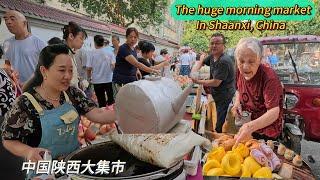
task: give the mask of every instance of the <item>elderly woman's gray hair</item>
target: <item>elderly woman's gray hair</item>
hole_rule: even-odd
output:
[[[263,54],[263,48],[261,43],[260,42],[257,38],[250,37],[248,38],[244,38],[240,39],[240,40],[237,45],[235,51],[234,56],[235,54],[235,58],[237,58],[238,54],[241,49],[246,48],[250,49],[260,58],[262,58]]]

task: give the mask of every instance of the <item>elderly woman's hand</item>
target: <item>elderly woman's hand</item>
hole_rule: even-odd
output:
[[[234,137],[236,141],[235,145],[239,144],[238,143],[246,141],[252,139],[252,134],[254,131],[252,124],[250,122],[248,123],[243,124],[243,125],[239,130],[238,132]]]
[[[239,104],[234,104],[232,108],[231,107],[231,112],[233,116],[233,117],[237,118],[241,113],[242,115],[241,105]]]

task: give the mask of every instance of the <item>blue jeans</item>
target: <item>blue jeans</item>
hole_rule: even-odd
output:
[[[191,71],[190,66],[188,65],[181,65],[180,70],[180,75],[186,76],[185,75],[189,76],[189,75]]]
[[[222,131],[222,127],[225,121],[226,116],[228,111],[229,105],[231,103],[232,99],[231,100],[227,100],[227,101],[222,103],[218,103],[216,104],[217,112],[217,119],[216,128],[216,132],[221,133]]]

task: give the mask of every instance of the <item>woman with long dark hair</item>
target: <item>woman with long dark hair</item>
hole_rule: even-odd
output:
[[[69,54],[69,48],[63,44],[46,46],[40,53],[39,61],[34,74],[35,74],[24,87],[25,91],[16,101],[5,117],[2,133],[4,147],[12,153],[23,158],[36,162],[43,159],[40,155],[42,151],[50,151],[53,159],[57,159],[66,155],[76,150],[80,146],[77,139],[79,119],[80,115],[84,115],[93,122],[104,124],[114,122],[115,118],[114,111],[103,110],[96,107],[94,102],[84,96],[77,88],[70,86],[73,71],[72,60]],[[29,178],[34,175],[29,174]]]
[[[116,57],[116,62],[114,71],[113,76],[114,89],[115,93],[116,94],[120,87],[126,84],[137,80],[137,76],[136,75],[139,69],[146,72],[151,73],[159,73],[159,70],[154,69],[146,66],[142,63],[139,62],[137,57],[137,53],[134,49],[137,43],[139,35],[137,29],[135,28],[128,28],[126,31],[126,43],[120,46]]]
[[[69,25],[65,25],[62,30],[63,32],[63,38],[65,42],[65,44],[69,47],[70,51],[69,53],[72,58],[73,66],[73,77],[71,81],[71,85],[77,87],[79,87],[79,81],[80,81],[77,69],[77,63],[79,63],[75,61],[75,51],[79,49],[83,46],[84,42],[84,41],[87,37],[87,35],[84,29],[74,22],[72,22],[72,21],[67,24]]]

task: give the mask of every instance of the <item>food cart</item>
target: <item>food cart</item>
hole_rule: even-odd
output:
[[[184,103],[184,105],[189,104],[191,108],[188,113],[184,114],[183,118],[176,125],[180,127],[169,132],[176,132],[187,131],[193,128],[193,130],[202,136],[206,136],[212,143],[218,145],[213,150],[205,149],[198,145],[193,148],[184,158],[179,160],[171,166],[166,168],[160,167],[140,160],[126,151],[124,148],[113,142],[105,135],[99,136],[92,142],[93,145],[85,147],[69,155],[65,160],[75,160],[79,159],[85,161],[89,159],[96,161],[108,157],[110,162],[118,160],[127,162],[127,169],[121,174],[116,175],[111,173],[109,176],[89,175],[91,174],[76,175],[75,179],[190,179],[202,179],[204,174],[216,179],[238,179],[243,176],[242,168],[247,157],[250,157],[250,150],[248,149],[249,153],[238,162],[236,166],[240,165],[240,170],[237,166],[235,170],[231,171],[225,170],[232,167],[226,167],[226,162],[231,162],[232,158],[237,158],[237,156],[231,156],[228,161],[221,163],[223,158],[230,150],[229,155],[233,150],[232,146],[225,150],[225,154],[216,164],[206,165],[210,159],[210,154],[216,153],[215,151],[220,145],[215,142],[219,141],[219,137],[226,135],[232,137],[232,135],[224,134],[220,134],[214,137],[205,133],[207,129],[214,130],[214,119],[215,113],[213,99],[203,95],[202,86],[197,86],[189,98],[190,103]],[[283,154],[279,156],[278,149],[281,145],[277,142],[273,142],[274,150],[274,154],[279,158],[280,164],[278,168],[271,171],[271,177],[275,179],[287,178],[296,179],[315,179],[309,166],[302,160],[294,154],[287,160]],[[270,173],[267,168],[261,169],[265,166],[259,165],[256,171],[263,169],[257,174],[252,172],[246,177],[269,177]],[[192,113],[200,113],[200,118],[197,120],[192,120]],[[258,164],[255,160],[251,158],[246,164]],[[302,163],[298,166],[294,164],[293,157]],[[216,168],[210,175],[209,171]],[[232,171],[238,171],[236,173]]]
[[[192,131],[193,121],[185,115],[186,104],[185,101],[191,90],[192,86],[186,88],[182,91],[181,87],[171,79],[165,78],[153,78],[146,80],[138,81],[127,85],[120,90],[118,94],[125,94],[117,99],[115,107],[118,113],[118,129],[120,133],[117,137],[126,136],[133,136],[141,138],[148,135],[144,134],[134,135],[130,135],[133,133],[140,133],[144,132],[151,133],[157,133],[150,136],[157,136],[162,143],[171,134],[176,133],[186,135],[181,140],[189,138],[184,144],[186,145],[196,138],[203,140],[204,138],[198,135]],[[96,164],[103,159],[112,162],[119,160],[126,163],[124,171],[118,174],[113,173],[100,175],[87,173],[70,175],[71,179],[185,179],[189,175],[193,176],[197,174],[200,160],[201,160],[202,150],[197,142],[187,148],[187,155],[178,156],[172,165],[164,167],[154,165],[143,160],[137,155],[133,156],[132,149],[128,148],[124,144],[120,145],[111,138],[107,131],[110,129],[116,129],[114,125],[104,128],[94,125],[86,124],[86,118],[81,125],[86,126],[87,130],[94,132],[95,136],[92,136],[91,142],[83,142],[83,147],[67,156],[64,161],[80,160],[85,163],[90,159],[92,163]],[[141,117],[138,112],[144,112],[143,117],[152,117],[150,121],[142,124],[145,125],[133,131],[122,119],[130,120],[132,122],[137,121],[133,125],[140,121]],[[205,114],[203,110],[202,117],[198,124],[199,130],[199,134],[204,134]],[[129,93],[134,94],[136,100],[139,99],[141,105],[137,105],[135,100],[127,101],[127,97]],[[130,111],[128,107],[137,107],[148,106],[138,111]],[[157,96],[156,98],[148,94],[149,91],[156,92]],[[88,133],[84,132],[80,136],[85,137],[81,140],[87,139]],[[165,114],[156,115],[160,108]],[[158,124],[156,128],[150,128],[152,123]],[[175,123],[164,123],[169,119]],[[167,155],[173,154],[173,152],[168,152]],[[136,97],[138,93],[141,97]],[[84,170],[81,166],[80,171]],[[175,151],[176,147],[171,150]],[[147,91],[145,87],[149,87]],[[164,106],[159,106],[160,103]],[[187,117],[187,120],[182,118]],[[124,101],[127,103],[120,103]],[[149,114],[144,111],[150,112]]]

